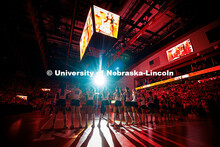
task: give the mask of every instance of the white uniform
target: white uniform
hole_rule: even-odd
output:
[[[110,96],[109,92],[105,92],[105,95],[102,91],[102,100],[108,100],[109,98],[109,94]]]
[[[93,92],[86,91],[88,92],[86,92],[87,96],[87,100],[93,100],[95,95],[95,93]]]
[[[121,94],[119,94],[116,92],[112,94],[114,95],[113,96],[114,100],[119,101],[121,101]]]
[[[137,93],[135,92],[136,93],[132,93],[132,102],[137,102]]]
[[[79,88],[72,88],[71,91],[71,99],[75,99],[79,100],[80,98],[80,94],[81,96],[82,92]]]

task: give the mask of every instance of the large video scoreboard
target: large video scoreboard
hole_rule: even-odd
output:
[[[118,37],[118,33],[119,27],[120,16],[111,12],[101,8],[94,5],[90,8],[81,37],[80,42],[80,59],[81,61],[88,47],[102,48],[106,48],[110,46]]]

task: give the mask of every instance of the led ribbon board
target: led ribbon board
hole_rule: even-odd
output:
[[[193,50],[190,39],[188,39],[183,42],[168,50],[166,52],[168,60],[168,61],[172,61],[177,59],[188,54],[193,52]]]
[[[211,72],[217,71],[220,70],[220,65],[218,66],[217,66],[206,69],[198,71],[183,75],[172,78],[165,80],[157,82],[142,86],[134,88],[137,90],[138,90],[151,87],[167,83],[183,79],[188,78],[195,76],[201,75],[204,74]]]
[[[85,24],[82,35],[80,41],[80,60],[82,60],[84,54],[89,43],[92,36],[94,32],[93,28],[92,13],[91,8],[90,8]]]
[[[118,32],[120,16],[111,12],[101,8],[94,5],[93,7],[94,9],[95,28],[96,32],[101,33],[105,35],[110,36],[116,38],[118,37]]]
[[[45,88],[40,89],[43,91],[51,91],[51,89]]]
[[[27,96],[22,95],[18,95],[15,97],[20,98],[26,100],[27,100]]]

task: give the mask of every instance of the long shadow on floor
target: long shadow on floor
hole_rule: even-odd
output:
[[[127,135],[126,133],[125,135],[125,131],[122,129],[120,129],[120,132],[119,129],[112,128],[115,130],[118,132],[119,132],[130,141],[133,145],[140,147],[144,147],[145,146],[141,144]],[[114,133],[113,130],[112,133]],[[110,128],[110,130],[111,130],[111,129]]]
[[[77,145],[80,139],[84,133],[86,129],[84,129],[77,137],[71,146],[74,147]]]
[[[174,146],[176,145],[172,143],[157,136],[150,134],[149,133],[149,132],[143,130],[141,131],[138,130],[133,127],[132,128],[132,129],[145,136],[157,143],[163,146]]]
[[[121,147],[121,145],[117,139],[114,132],[109,128],[110,133],[112,137],[113,142],[115,147]]]
[[[92,129],[88,136],[81,146],[82,147],[87,147],[88,144],[92,136],[94,129],[93,127]],[[81,132],[81,134],[82,134],[82,133]]]
[[[99,133],[102,140],[102,146],[105,147],[109,147],[109,145],[105,137],[104,136],[104,135],[100,128],[99,129]]]
[[[136,134],[125,127],[123,128],[126,130],[134,136],[140,141],[144,144],[148,146],[149,147],[153,147],[153,145],[148,142]]]

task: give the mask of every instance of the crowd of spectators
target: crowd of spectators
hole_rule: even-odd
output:
[[[205,69],[215,66],[219,65],[217,59],[213,58],[209,58],[209,59],[204,60],[188,65],[177,69],[173,71],[174,73],[174,75],[172,76],[161,76],[147,77],[140,80],[138,82],[137,86],[140,86],[149,84],[164,80],[174,77],[182,75],[189,73],[194,72]]]
[[[158,87],[158,86],[138,91],[141,93],[145,94],[145,97],[148,97],[148,91],[152,91],[153,95],[157,96],[160,102],[159,112],[162,114],[167,113],[175,115],[178,113],[177,106],[177,102],[179,106],[180,105],[181,116],[180,117],[184,116],[188,116],[188,114],[195,114],[198,116],[207,116],[207,114],[211,115],[212,116],[217,116],[218,111],[220,102],[219,95],[220,97],[220,84],[219,77],[215,77],[211,79],[206,77],[203,78],[208,80],[192,80],[188,79],[178,83],[168,84]],[[164,106],[168,109],[163,109],[164,107]]]
[[[16,88],[12,86],[5,86],[7,87],[2,87],[0,90],[0,104],[3,108],[3,104],[7,109],[7,106],[25,106],[23,107],[29,106],[34,110],[39,110],[42,106],[44,102],[44,98],[42,97],[40,97],[39,92],[40,91],[39,89],[37,93],[35,93],[32,91],[27,92],[27,90],[25,89],[20,88],[22,87]],[[27,96],[27,99],[23,99],[16,96],[18,95],[22,95]]]

